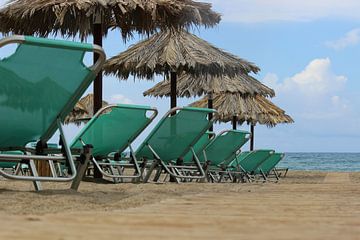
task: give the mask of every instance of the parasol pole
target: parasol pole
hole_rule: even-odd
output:
[[[175,72],[171,72],[170,77],[171,90],[170,97],[170,109],[175,108],[177,105],[177,73]]]
[[[177,105],[177,73],[175,72],[171,72],[170,75],[170,86],[171,90],[170,97],[170,109],[175,108]],[[172,176],[171,175],[169,181],[172,182],[176,182],[176,178]],[[179,159],[177,159],[177,165],[181,165],[179,161],[181,160]],[[176,112],[173,112],[171,116],[176,115]],[[176,126],[171,125],[172,128]]]
[[[232,122],[233,130],[237,130],[237,117],[235,116],[233,116]]]
[[[213,109],[213,94],[209,92],[208,95],[208,107],[209,109]],[[209,113],[208,117],[209,119],[209,121],[213,119],[213,113]],[[209,131],[213,131],[213,125],[212,123],[209,129]]]
[[[102,71],[100,71],[96,77],[93,84],[94,99],[92,100],[94,101],[93,106],[93,115],[95,115],[98,110],[101,109],[102,105],[102,87],[103,89],[102,82]],[[93,24],[93,43],[97,45],[102,46],[102,27],[101,14],[97,12],[94,17]],[[94,178],[100,179],[103,177],[100,171],[96,168],[94,168]],[[95,53],[94,54],[93,59],[94,63],[96,63],[99,57],[99,55]]]
[[[251,123],[250,128],[251,135],[250,144],[250,151],[253,151],[254,149],[254,124]]]

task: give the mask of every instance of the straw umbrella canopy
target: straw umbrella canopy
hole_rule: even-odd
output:
[[[254,144],[254,126],[257,124],[267,125],[269,127],[273,127],[281,123],[293,123],[294,121],[290,116],[285,113],[285,111],[274,104],[263,96],[259,95],[251,96],[245,96],[241,94],[231,93],[227,93],[223,94],[216,94],[213,98],[213,105],[219,114],[215,116],[215,121],[222,122],[233,122],[233,128],[236,129],[236,123],[242,124],[245,122],[251,125],[252,136],[250,149],[253,150]],[[194,107],[206,107],[208,99],[206,97],[191,104]]]
[[[211,4],[191,1],[193,0],[55,0],[51,1],[45,0],[11,0],[0,11],[0,31],[4,33],[11,32],[17,34],[24,34],[29,35],[36,34],[42,36],[46,36],[50,34],[59,34],[63,36],[72,37],[78,36],[83,40],[90,35],[93,35],[94,44],[102,45],[102,36],[106,35],[109,29],[116,28],[120,29],[122,36],[125,40],[135,32],[142,34],[152,34],[158,29],[164,29],[169,27],[173,27],[177,28],[182,27],[188,28],[192,26],[204,25],[210,27],[219,23],[221,18],[219,14],[211,10]],[[101,107],[102,95],[102,74],[100,73],[94,83],[94,92],[95,96],[94,113]],[[94,56],[94,61],[96,61],[97,56]]]
[[[115,75],[121,79],[127,79],[130,74],[141,78],[152,79],[155,74],[163,74],[170,75],[171,94],[171,107],[175,107],[176,103],[177,75],[183,72],[196,76],[218,76],[225,75],[234,76],[239,73],[258,72],[260,69],[254,64],[222,50],[214,46],[202,39],[184,30],[172,29],[168,29],[154,35],[148,39],[134,45],[124,52],[111,58],[105,63],[104,68],[105,74],[111,74]]]
[[[46,36],[52,33],[75,37],[79,35],[82,40],[91,35],[95,35],[96,31],[92,24],[101,24],[102,30],[101,34],[106,35],[109,29],[115,28],[119,28],[124,39],[132,35],[133,31],[142,34],[150,34],[155,32],[157,28],[180,27],[187,27],[203,25],[210,27],[219,23],[221,18],[219,14],[211,10],[211,4],[207,3],[195,2],[191,0],[54,0],[50,1],[46,0],[10,0],[0,12],[1,28],[1,32],[12,32],[18,34],[37,34],[41,36]]]
[[[67,124],[71,123],[75,123],[76,125],[80,125],[81,123],[85,123],[91,119],[94,114],[93,113],[93,102],[94,95],[92,94],[88,94],[77,102],[73,109],[65,119],[64,123]],[[102,107],[109,105],[109,103],[105,101],[102,101]]]
[[[268,87],[253,77],[249,75],[245,74],[239,74],[234,77],[225,76],[219,77],[218,76],[212,77],[201,76],[197,77],[189,74],[181,74],[177,80],[177,97],[199,97],[210,93],[214,94],[225,93],[238,93],[244,95],[261,95],[267,97],[274,97],[275,93],[274,90]],[[144,96],[161,97],[169,97],[171,93],[170,79],[166,79],[160,82],[153,87],[144,92]]]

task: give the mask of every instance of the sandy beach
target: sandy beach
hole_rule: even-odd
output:
[[[82,182],[79,193],[67,189],[68,184],[44,184],[44,192],[34,192],[31,183],[17,182],[0,179],[0,222],[1,228],[0,239],[109,239],[114,237],[122,239],[148,238],[152,239],[169,237],[169,239],[191,238],[210,239],[265,239],[360,239],[360,173],[335,173],[290,171],[289,176],[278,183],[230,184],[187,183],[183,184],[96,184],[89,182]]]

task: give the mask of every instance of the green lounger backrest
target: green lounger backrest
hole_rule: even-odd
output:
[[[255,171],[256,174],[260,174],[261,172],[261,171],[266,174],[267,174],[272,170],[273,170],[278,163],[284,158],[284,154],[282,153],[273,153],[275,154],[271,154],[271,156],[266,159]]]
[[[194,151],[198,157],[202,155],[203,153],[203,151],[206,147],[212,140],[215,136],[215,133],[211,132],[206,132],[196,143],[193,148],[194,150]],[[193,155],[192,151],[189,151],[183,158],[183,162],[186,163],[192,163],[193,161]]]
[[[110,153],[115,152],[123,152],[128,146],[128,144],[132,143],[135,139],[151,122],[157,114],[157,110],[147,106],[141,106],[118,104],[120,105],[114,105],[102,108],[84,127],[78,135],[74,139],[69,148],[81,148],[82,146],[80,139],[86,144],[90,144],[94,146],[93,153],[94,156],[106,156]],[[147,114],[151,111],[151,115]]]
[[[25,146],[29,142],[41,140],[46,141],[54,134],[57,129],[56,120],[58,117],[63,120],[95,77],[91,69],[85,66],[83,62],[84,54],[88,51],[93,51],[93,46],[89,44],[78,43],[56,40],[52,40],[30,37],[23,37],[16,50],[11,56],[1,59],[0,66],[0,148],[4,149],[11,147]]]
[[[150,145],[164,162],[175,160],[184,156],[190,149],[209,128],[212,122],[207,119],[207,115],[216,111],[212,109],[197,108],[185,107],[183,108],[178,108],[175,115],[171,116],[171,113],[174,109],[165,115],[149,135],[139,147],[135,154],[139,159],[141,158],[154,159],[154,156],[147,145]]]
[[[228,130],[222,132],[214,139],[208,145],[205,150],[207,160],[210,161],[210,165],[214,166],[218,166],[221,164],[226,164],[226,166],[229,162],[234,159],[238,150],[249,140],[250,134],[249,132],[236,130]],[[204,161],[204,155],[200,155],[200,162]]]
[[[248,152],[244,152],[240,154],[237,157],[237,161],[236,159],[232,161],[231,166],[235,168],[238,168],[237,163],[239,163],[242,169],[248,173],[254,173],[255,170],[269,157],[274,153],[274,150],[254,150],[256,151]]]

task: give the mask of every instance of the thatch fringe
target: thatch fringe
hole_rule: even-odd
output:
[[[188,97],[202,96],[209,93],[213,93],[217,94],[222,93],[239,93],[243,95],[256,95],[258,94],[267,97],[274,97],[275,95],[274,90],[268,87],[253,77],[246,74],[239,74],[232,78],[227,76],[219,77],[211,77],[203,76],[195,77],[191,75],[187,74],[181,74],[177,80],[177,97]],[[144,92],[144,96],[163,97],[169,97],[171,93],[170,89],[171,85],[170,81],[167,77],[165,80],[155,85],[155,86]]]
[[[224,75],[234,76],[241,73],[257,72],[260,70],[256,65],[215,47],[204,40],[184,30],[168,29],[154,35],[148,39],[140,42],[120,54],[109,59],[104,66],[104,72],[108,75],[112,74],[122,79],[127,79],[130,74],[140,78],[153,79],[154,74],[168,74],[171,72],[182,73],[183,71],[196,76],[203,75],[219,76]]]
[[[280,108],[264,97],[257,94],[255,97],[245,97],[240,94],[219,94],[213,96],[213,107],[218,111],[218,115],[215,116],[215,120],[219,122],[228,122],[233,120],[233,116],[235,116],[239,124],[243,124],[244,122],[255,125],[258,124],[266,125],[270,127],[273,127],[280,123],[293,123],[294,121],[290,116],[285,113],[285,111]],[[191,106],[196,107],[201,107],[206,108],[208,103],[208,99],[209,98],[205,97],[191,104]]]
[[[64,122],[65,124],[74,123],[77,125],[88,122],[92,117],[94,115],[93,112],[93,94],[89,94],[82,98],[81,98],[74,108],[70,113],[65,119]],[[102,107],[109,105],[106,101],[102,101]]]
[[[221,18],[219,14],[211,10],[211,4],[191,1],[193,0],[51,0],[11,0],[4,9],[0,9],[0,30],[5,33],[10,32],[18,34],[22,34],[46,36],[52,33],[73,37],[79,34],[82,40],[93,33],[92,25],[94,16],[100,14],[105,36],[110,28],[119,28],[124,39],[130,36],[132,32],[137,32],[141,34],[153,34],[158,28],[163,29],[170,27],[183,27],[188,28],[192,26],[198,26],[202,25],[209,27],[219,23]]]

